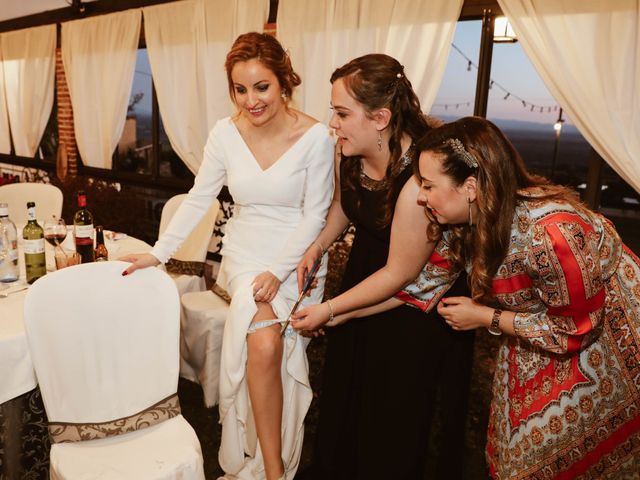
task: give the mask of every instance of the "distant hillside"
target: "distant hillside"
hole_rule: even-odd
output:
[[[532,122],[517,120],[495,119],[489,119],[500,128],[506,131],[521,130],[527,131],[544,132],[553,131],[553,124],[546,123]],[[578,130],[574,125],[565,123],[562,130],[562,134],[568,133],[569,134],[579,134]],[[438,115],[437,118],[439,118],[446,122],[451,122],[461,117]]]

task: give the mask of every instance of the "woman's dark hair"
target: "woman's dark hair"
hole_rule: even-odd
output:
[[[281,90],[286,94],[287,98],[291,98],[293,89],[301,83],[301,78],[293,69],[289,56],[275,37],[264,33],[250,32],[241,35],[235,40],[226,58],[225,65],[227,76],[229,92],[232,99],[236,98],[231,75],[233,68],[237,63],[257,59],[277,77]]]
[[[381,108],[388,108],[391,112],[391,118],[387,127],[390,133],[389,146],[391,157],[385,176],[388,181],[392,180],[392,173],[399,170],[396,165],[400,160],[402,153],[401,139],[405,133],[414,140],[421,137],[429,128],[426,117],[421,110],[420,103],[409,80],[405,76],[404,67],[394,58],[384,54],[369,54],[354,59],[334,71],[330,79],[332,85],[337,79],[342,79],[349,94],[370,114]],[[356,192],[361,170],[360,158],[342,156],[343,187]],[[387,188],[385,201],[382,207],[381,227],[389,224],[393,215],[393,188]]]
[[[531,187],[539,187],[540,191],[537,200],[554,200],[570,203],[581,210],[585,208],[568,188],[552,184],[545,178],[528,172],[521,157],[506,136],[490,121],[479,117],[466,117],[430,131],[417,142],[417,149],[422,152],[427,151],[441,155],[442,172],[451,178],[455,186],[461,186],[470,175],[477,179],[476,200],[478,214],[474,218],[474,227],[467,224],[446,226],[451,232],[451,261],[456,269],[464,268],[467,262],[472,261],[469,279],[473,300],[486,303],[492,301],[492,281],[507,252],[517,202],[530,198],[521,194],[520,190]],[[439,225],[429,210],[424,209],[431,223],[426,234],[431,241],[439,238],[443,227]],[[464,148],[457,148],[451,139],[458,139]],[[477,167],[471,166],[468,155],[477,163]],[[416,175],[420,176],[416,162]]]

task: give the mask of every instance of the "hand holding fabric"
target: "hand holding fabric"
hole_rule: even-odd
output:
[[[316,330],[324,325],[328,322],[330,315],[330,311],[328,305],[325,303],[308,306],[292,315],[292,326],[297,330]]]
[[[270,302],[276,295],[280,287],[281,283],[279,279],[274,274],[269,271],[265,271],[255,277],[252,283],[253,289],[253,294],[255,301],[262,302]]]

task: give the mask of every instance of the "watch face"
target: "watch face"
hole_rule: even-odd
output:
[[[500,327],[494,327],[493,325],[487,328],[487,330],[493,335],[497,336],[502,335],[502,331],[498,328]]]

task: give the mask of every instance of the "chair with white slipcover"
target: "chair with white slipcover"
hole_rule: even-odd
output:
[[[188,347],[188,367],[192,370],[188,371],[184,368],[184,362],[185,353],[182,353],[183,361],[181,368],[181,376],[197,382],[202,386],[205,406],[212,407],[217,404],[219,399],[219,387],[221,354],[223,333],[229,306],[230,299],[214,287],[213,291],[195,292],[189,292],[181,297],[182,311],[182,320],[189,328],[182,328],[182,347]]]
[[[9,215],[13,222],[19,225],[27,224],[27,212],[26,203],[31,201],[35,202],[37,219],[45,220],[53,215],[60,217],[62,212],[63,200],[63,195],[61,190],[54,185],[42,183],[20,182],[0,186],[0,203],[7,203],[9,208]]]
[[[128,263],[112,261],[78,265],[47,274],[30,287],[25,300],[25,326],[31,354],[47,414],[52,445],[50,453],[50,478],[55,479],[91,478],[112,479],[204,479],[202,451],[196,434],[180,413],[177,392],[179,365],[179,300],[175,285],[166,273],[154,268],[141,269],[126,277],[120,275]]]
[[[216,199],[205,216],[187,238],[180,248],[164,266],[176,284],[180,297],[191,292],[202,292],[206,290],[206,284],[204,276],[204,265],[215,222],[220,208],[220,204]],[[181,347],[180,376],[200,384],[198,372],[200,363],[198,329],[194,330],[186,317],[181,312]],[[159,236],[165,231],[176,211],[187,196],[187,194],[179,194],[170,198],[165,204],[162,211],[159,232]]]

